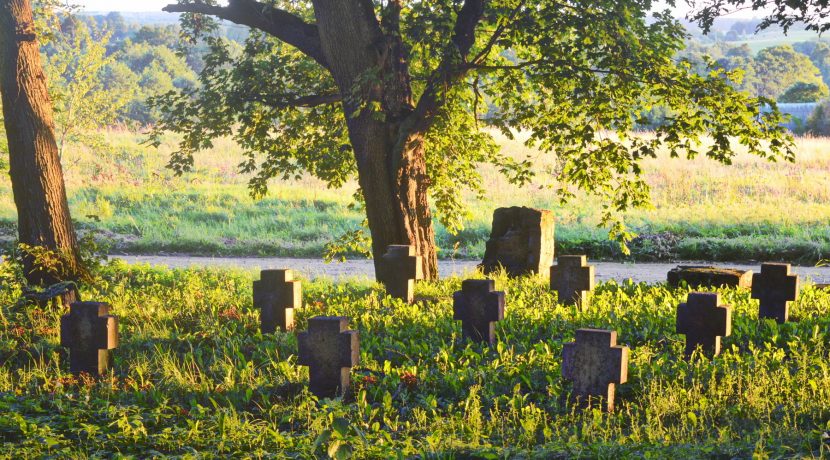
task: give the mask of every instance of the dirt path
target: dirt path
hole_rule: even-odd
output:
[[[373,266],[370,260],[353,260],[342,263],[327,264],[318,259],[278,258],[253,258],[233,257],[221,258],[178,256],[112,256],[133,264],[144,264],[164,266],[172,268],[205,267],[219,267],[249,269],[276,268],[291,268],[310,278],[323,276],[337,279],[369,277],[373,276]],[[638,263],[634,264],[610,262],[592,262],[596,267],[596,275],[599,282],[614,279],[620,281],[630,278],[637,282],[658,282],[665,281],[667,272],[678,265],[702,264],[758,271],[761,264],[752,265],[696,262],[654,263]],[[474,269],[478,261],[465,260],[439,261],[439,271],[442,277],[457,275],[461,276]],[[793,267],[795,273],[816,283],[830,283],[830,267],[799,267]]]

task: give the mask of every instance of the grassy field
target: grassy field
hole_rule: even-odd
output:
[[[355,186],[351,183],[343,190],[330,190],[314,178],[271,182],[271,195],[260,201],[249,198],[246,177],[235,172],[242,157],[238,148],[230,141],[222,141],[196,158],[196,171],[177,179],[164,166],[176,140],[170,137],[158,150],[140,144],[141,136],[115,130],[105,134],[107,146],[91,149],[71,145],[64,157],[72,213],[82,231],[96,230],[113,243],[115,251],[134,253],[182,253],[208,255],[320,256],[326,243],[359,225],[364,216],[347,208]],[[769,163],[743,155],[729,168],[705,159],[690,161],[665,158],[648,161],[644,170],[653,193],[654,209],[634,210],[626,215],[628,223],[642,235],[631,247],[637,260],[700,259],[731,261],[744,260],[784,260],[811,264],[830,255],[830,140],[804,139],[798,141],[798,161],[794,164]],[[607,240],[607,229],[597,227],[600,203],[582,195],[563,207],[550,187],[556,159],[526,148],[520,142],[499,138],[504,151],[514,156],[534,158],[539,174],[535,183],[521,190],[505,182],[493,168],[482,168],[486,187],[490,192],[483,201],[468,195],[466,200],[470,216],[463,231],[453,236],[440,226],[436,231],[442,257],[481,258],[495,207],[525,205],[553,209],[557,215],[557,243],[560,251],[583,252],[600,259],[623,259],[616,244]],[[8,243],[14,235],[15,211],[7,178],[0,181],[0,232]]]
[[[732,335],[724,339],[724,353],[716,359],[682,360],[683,339],[674,329],[675,308],[689,291],[658,286],[607,283],[598,287],[592,308],[585,313],[558,304],[542,279],[497,279],[497,288],[507,291],[506,319],[496,325],[499,346],[491,348],[462,341],[459,324],[452,320],[452,292],[460,288],[459,278],[417,285],[419,303],[410,306],[384,297],[376,285],[319,281],[304,284],[305,307],[297,312],[297,330],[305,329],[310,316],[347,315],[360,335],[361,364],[351,370],[355,389],[348,399],[316,399],[306,391],[308,369],[297,365],[297,343],[294,334],[261,335],[251,300],[252,273],[217,271],[173,271],[116,265],[104,269],[84,298],[110,302],[120,322],[121,345],[114,352],[114,369],[100,381],[77,379],[66,373],[67,352],[59,346],[58,319],[62,311],[14,305],[20,293],[16,283],[4,283],[0,296],[0,453],[2,458],[307,458],[455,458],[828,458],[830,447],[830,293],[807,286],[791,311],[792,323],[758,322],[756,304],[745,290],[722,290],[723,301],[734,307]],[[583,326],[617,330],[620,344],[630,346],[629,382],[618,387],[616,412],[580,411],[566,401],[571,385],[560,377],[562,347]]]
[[[817,40],[821,38],[815,31],[795,30],[791,30],[786,36],[778,29],[773,31],[764,31],[760,33],[749,36],[742,40],[732,41],[728,44],[737,45],[747,44],[754,54],[766,48],[784,45],[791,45],[798,42],[813,41]]]

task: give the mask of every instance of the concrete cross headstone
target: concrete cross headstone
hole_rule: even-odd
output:
[[[606,402],[608,412],[614,409],[615,386],[626,382],[627,378],[629,349],[624,346],[617,346],[617,331],[590,329],[578,329],[576,333],[575,342],[564,344],[563,352],[562,373],[563,377],[573,382],[573,393],[579,403],[585,405],[591,397],[597,397]]]
[[[91,302],[78,302],[71,304],[69,313],[61,317],[60,337],[62,346],[69,348],[70,362],[70,372],[77,375],[83,372],[97,377],[106,372],[109,366],[109,350],[115,349],[118,345],[118,321],[116,316],[109,315],[109,305],[105,303]]]
[[[590,296],[595,287],[595,267],[587,264],[587,256],[581,255],[567,255],[557,257],[557,264],[550,267],[550,289],[557,292],[559,301],[566,305],[578,305],[583,309],[587,308]]]
[[[298,364],[309,367],[310,382],[309,387],[311,392],[318,397],[333,397],[346,394],[350,386],[350,368],[356,366],[359,362],[359,346],[358,331],[348,330],[349,324],[349,317],[324,317],[320,316],[309,319],[308,330],[298,334]]]
[[[775,319],[779,324],[788,321],[789,311],[789,302],[797,300],[799,289],[799,277],[790,273],[790,264],[780,263],[764,263],[761,268],[761,272],[753,275],[751,298],[760,300],[759,317]]]
[[[260,309],[261,328],[262,334],[274,333],[278,328],[282,331],[288,331],[294,328],[294,309],[302,307],[302,297],[301,282],[294,279],[293,271],[285,269],[279,270],[261,270],[261,279],[253,282],[253,297],[254,307]]]
[[[495,322],[504,319],[505,295],[503,291],[495,291],[495,284],[493,280],[463,280],[461,291],[456,291],[453,297],[454,319],[462,322],[462,332],[464,337],[476,341],[495,344]]]
[[[731,308],[727,306],[721,306],[719,293],[690,293],[686,303],[682,303],[678,306],[676,318],[676,332],[686,335],[685,354],[689,358],[699,345],[706,356],[716,356],[720,353],[721,345],[721,338],[731,334]]]
[[[415,280],[423,280],[423,264],[422,257],[417,255],[415,247],[407,245],[389,245],[387,253],[382,256],[381,265],[382,269],[378,275],[379,280],[384,284],[387,294],[394,298],[402,299],[409,304],[414,300],[414,290]]]

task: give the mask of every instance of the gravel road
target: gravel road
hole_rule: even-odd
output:
[[[145,264],[175,268],[202,267],[219,267],[249,269],[278,268],[291,268],[309,278],[314,278],[323,276],[337,279],[371,277],[373,273],[373,266],[371,260],[352,260],[342,263],[327,264],[319,259],[224,257],[220,258],[180,256],[132,256],[119,255],[111,257],[121,259],[130,264]],[[651,283],[665,281],[667,272],[678,265],[710,265],[747,270],[760,271],[760,265],[696,262],[685,261],[670,263],[638,263],[592,262],[596,267],[596,275],[599,282],[614,279],[620,281],[630,278],[637,282],[647,282]],[[454,275],[462,275],[474,269],[478,261],[471,260],[439,261],[439,271],[442,277]],[[830,267],[810,267],[796,266],[792,270],[803,278],[811,280],[816,283],[830,284]]]

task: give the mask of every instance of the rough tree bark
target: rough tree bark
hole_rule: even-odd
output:
[[[413,244],[424,261],[424,274],[427,279],[436,279],[438,275],[434,228],[428,199],[429,180],[423,139],[441,108],[443,89],[465,75],[465,60],[474,41],[476,24],[480,21],[485,0],[466,0],[459,11],[454,32],[444,60],[434,71],[424,94],[416,102],[413,97],[407,55],[401,40],[399,22],[401,0],[387,0],[382,23],[377,17],[372,0],[312,0],[316,23],[310,24],[287,12],[254,0],[231,0],[226,7],[198,2],[168,5],[163,11],[206,14],[261,30],[296,48],[328,70],[338,86],[358,169],[359,182],[365,200],[367,217],[372,237],[376,274],[379,270],[378,263],[390,244]],[[382,121],[365,109],[355,116],[357,109],[349,99],[357,84],[370,72],[379,77],[366,88],[358,88],[367,100],[381,103]]]
[[[61,277],[37,267],[31,257],[24,256],[24,268],[29,285],[48,285],[75,278],[81,271],[77,239],[70,216],[61,166],[54,134],[52,105],[48,94],[46,79],[42,69],[37,38],[35,32],[30,0],[1,0],[0,5],[0,90],[10,158],[10,173],[14,198],[18,213],[18,234],[21,243],[41,247],[61,253],[64,259],[64,272]]]

